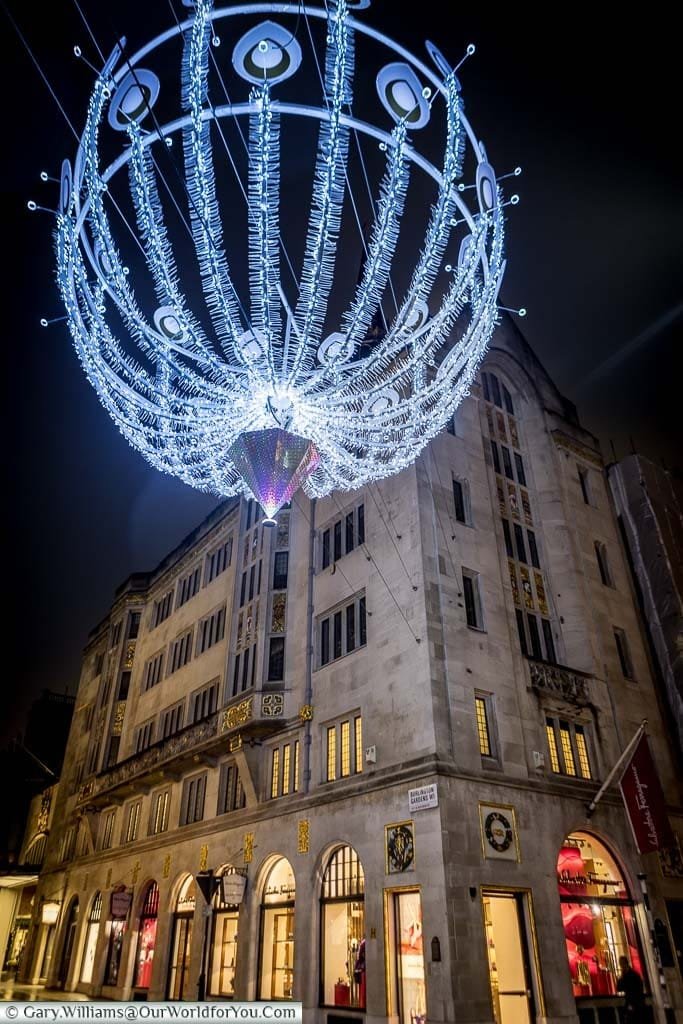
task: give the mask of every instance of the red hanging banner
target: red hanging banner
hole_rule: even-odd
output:
[[[650,750],[647,735],[643,733],[625,770],[620,783],[623,798],[630,820],[637,846],[641,854],[653,852],[673,845],[674,839],[667,813],[664,796]]]

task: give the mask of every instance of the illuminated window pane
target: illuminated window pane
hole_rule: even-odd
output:
[[[299,788],[299,742],[297,739],[294,743],[294,759],[293,780],[293,784],[292,786],[293,792],[297,792]]]
[[[592,778],[587,746],[583,729],[582,727],[577,725],[575,728],[576,747],[578,755],[579,766],[582,777],[588,779]]]
[[[575,765],[574,756],[571,743],[571,737],[568,724],[560,722],[560,737],[565,767],[566,774],[574,776],[577,774]]]
[[[279,749],[275,748],[272,752],[271,788],[271,798],[276,798],[279,793],[279,775],[280,753]]]
[[[350,775],[351,771],[350,732],[350,722],[346,721],[341,724],[341,776],[345,777]]]
[[[475,703],[477,724],[480,752],[483,756],[491,756],[491,746],[488,720],[487,715],[486,702],[483,697],[475,697]]]
[[[328,727],[327,732],[327,781],[331,781],[336,779],[336,727]]]
[[[286,795],[290,790],[290,744],[285,744],[283,751],[283,772],[282,793]]]
[[[355,718],[354,724],[355,740],[355,773],[361,773],[363,769],[363,756],[362,733],[362,719],[360,715]]]
[[[552,721],[548,720],[546,723],[546,732],[550,757],[552,771],[559,774],[561,771],[555,733]]]

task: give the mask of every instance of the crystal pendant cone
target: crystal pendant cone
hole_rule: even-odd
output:
[[[230,447],[229,452],[232,460],[249,489],[271,520],[283,505],[287,503],[308,476],[315,471],[320,457],[313,443],[307,439],[279,428],[243,433]]]

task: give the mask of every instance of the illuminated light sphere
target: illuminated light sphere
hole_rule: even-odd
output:
[[[76,159],[61,166],[57,228],[58,279],[72,336],[84,370],[123,435],[155,466],[202,490],[225,496],[243,493],[257,498],[271,519],[300,485],[312,497],[356,488],[404,469],[444,426],[468,391],[498,319],[498,296],[505,267],[503,197],[494,169],[464,113],[460,83],[450,62],[431,42],[420,59],[364,24],[359,15],[370,3],[332,0],[323,8],[261,3],[215,8],[210,0],[186,3],[188,17],[130,56],[117,44],[95,82]],[[372,69],[377,91],[354,90],[354,63],[363,46],[362,69]],[[172,74],[181,44],[180,90]]]

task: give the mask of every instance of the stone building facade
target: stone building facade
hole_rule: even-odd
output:
[[[109,998],[192,999],[197,996],[206,916],[194,876],[210,868],[223,876],[209,923],[205,978],[208,998],[292,998],[303,1001],[306,1022],[532,1022],[616,1021],[618,957],[625,954],[644,977],[656,1020],[683,1020],[683,989],[672,949],[665,902],[683,899],[677,857],[639,856],[617,790],[610,789],[589,818],[586,807],[644,718],[675,831],[683,829],[681,794],[598,446],[510,323],[499,329],[477,383],[452,424],[406,472],[356,493],[311,502],[299,493],[273,529],[263,529],[254,502],[224,503],[152,573],[129,578],[87,645],[58,811],[40,884],[43,895],[60,892],[60,916],[52,926],[35,917],[26,977]],[[656,948],[649,933],[654,918],[665,928]],[[48,969],[43,966],[51,926],[56,941]]]

